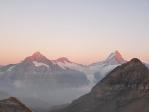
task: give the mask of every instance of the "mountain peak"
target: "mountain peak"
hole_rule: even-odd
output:
[[[38,52],[33,53],[31,57],[33,57],[35,59],[39,59],[44,57],[46,56],[43,56],[40,52],[36,51]]]
[[[116,51],[112,52],[108,57],[105,62],[111,64],[121,64],[126,62],[123,58],[121,54],[117,49]]]
[[[113,85],[118,84],[116,85],[120,84],[124,84],[126,86],[135,86],[132,84],[139,84],[139,85],[145,82],[145,81],[149,81],[149,80],[146,79],[149,79],[149,71],[147,67],[138,59],[136,58],[134,58],[132,59],[128,62],[119,66],[109,73],[101,82],[104,83],[109,83]]]
[[[39,52],[36,52],[34,53],[30,56],[25,59],[25,61],[31,61],[44,62],[49,62],[49,59],[48,59],[43,55]]]
[[[122,55],[121,54],[117,49],[116,51],[112,52],[107,59],[110,59],[114,57],[119,60],[123,59]]]
[[[134,58],[130,60],[130,63],[142,63],[138,58]]]
[[[34,55],[31,56],[41,56],[42,54],[38,51],[32,54]]]
[[[121,53],[117,50],[114,52],[116,56],[121,56],[122,57]]]
[[[64,57],[60,57],[62,58],[59,58],[55,61],[65,63],[66,62],[70,62],[68,58]]]

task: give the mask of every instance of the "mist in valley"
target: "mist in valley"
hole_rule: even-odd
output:
[[[81,96],[89,92],[93,85],[90,85],[78,87],[69,87],[57,88],[55,87],[51,88],[45,87],[38,85],[38,88],[37,85],[31,85],[33,86],[24,87],[26,86],[22,87],[18,88],[18,87],[13,88],[7,87],[6,86],[0,89],[1,93],[0,94],[1,97],[0,98],[3,99],[10,97],[8,96],[13,96],[19,99],[20,100],[34,111],[37,112],[41,111],[46,112],[50,110],[52,108],[56,106],[58,106],[68,104],[75,99],[76,99]]]

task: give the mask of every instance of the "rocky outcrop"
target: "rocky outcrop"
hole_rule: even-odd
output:
[[[58,110],[55,112],[149,112],[149,70],[139,59],[135,58],[128,62],[116,68],[111,72],[103,79],[96,85],[93,88],[90,93],[87,94],[74,101],[67,107],[63,109]]]
[[[9,98],[4,100],[0,100],[0,112],[32,112],[32,111],[17,99],[15,97],[11,97]]]

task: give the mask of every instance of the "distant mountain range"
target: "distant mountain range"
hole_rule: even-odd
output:
[[[13,86],[17,88],[21,88],[30,86],[34,85],[38,85],[49,86],[49,84],[51,88],[72,87],[77,87],[89,85],[93,85],[95,84],[103,78],[104,78],[106,74],[107,74],[115,68],[120,65],[127,62],[120,53],[119,51],[117,51],[110,53],[110,54],[104,61],[100,61],[89,65],[85,65],[79,64],[69,60],[68,58],[64,57],[59,58],[55,60],[51,60],[46,57],[39,52],[36,52],[29,56],[19,63],[15,64],[10,64],[5,66],[1,66],[0,69],[0,83],[8,82],[4,85],[8,86],[7,85]],[[146,66],[149,67],[148,63]]]
[[[18,63],[14,64],[10,64],[5,66],[0,67],[0,91],[19,98],[24,103],[30,106],[34,111],[40,110],[44,112],[47,112],[44,110],[49,110],[50,106],[56,105],[59,104],[67,103],[80,96],[86,93],[97,83],[101,80],[109,73],[114,69],[121,65],[122,65],[127,62],[118,51],[116,51],[112,53],[104,60],[88,65],[84,65],[76,63],[72,61],[65,57],[62,57],[55,60],[51,60],[46,57],[39,52],[36,52],[26,58]],[[149,64],[144,64],[148,67],[149,67]],[[50,105],[45,105],[45,103],[47,103]]]
[[[108,73],[106,77],[105,77],[95,85],[89,93],[75,100],[69,105],[60,109],[51,111],[52,112],[148,112],[149,110],[149,70],[139,59],[135,58],[128,62],[121,65],[117,67],[109,73]]]
[[[149,104],[147,95],[148,94],[149,64],[141,62],[140,60],[135,58],[130,61],[126,61],[118,51],[116,51],[107,56],[106,60],[97,62],[89,65],[85,65],[79,64],[69,60],[68,58],[64,57],[55,60],[51,60],[46,57],[39,52],[36,52],[32,55],[27,57],[19,63],[15,64],[11,64],[4,66],[0,67],[0,89],[1,97],[3,98],[10,95],[18,97],[24,103],[30,106],[32,110],[38,112],[38,111],[47,112],[51,106],[58,103],[59,104],[67,103],[71,101],[79,96],[88,92],[91,87],[93,87],[91,91],[87,94],[74,101],[66,107],[60,106],[60,110],[54,110],[54,112],[116,112],[148,112],[149,108],[145,104]],[[142,101],[146,103],[142,106]],[[140,105],[136,108],[136,105]]]
[[[1,69],[0,67],[0,79],[6,82],[8,82],[15,86],[15,87],[22,88],[25,86],[25,87],[30,86],[33,84],[36,85],[37,82],[37,85],[41,85],[53,87],[52,86],[59,88],[57,87],[73,87],[82,86],[88,84],[88,81],[84,73],[79,71],[67,68],[62,65],[63,64],[69,61],[63,58],[56,60],[50,60],[48,59],[40,53],[38,52],[37,52],[33,54],[33,55],[26,58],[21,62],[17,64],[12,64],[5,66],[4,65]],[[70,61],[69,64],[71,63]]]
[[[2,66],[0,69],[0,79],[2,80],[9,81],[13,82],[13,85],[17,87],[21,87],[21,85],[25,86],[29,84],[30,83],[39,81],[38,83],[40,83],[40,81],[38,80],[48,80],[49,83],[50,81],[50,85],[67,86],[73,87],[81,86],[89,84],[93,84],[97,82],[102,79],[105,75],[119,65],[126,62],[118,51],[114,51],[116,52],[111,53],[107,59],[103,61],[99,62],[89,65],[88,66],[79,64],[71,61],[67,58],[63,57],[56,60],[51,60],[47,58],[39,52],[36,52],[31,56],[26,57],[24,60],[19,63],[15,64],[10,64],[6,66]]]

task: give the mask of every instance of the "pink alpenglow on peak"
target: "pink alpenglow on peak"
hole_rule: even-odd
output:
[[[119,61],[124,61],[123,57],[122,56],[119,51],[116,50],[115,53],[115,57],[117,60],[117,61],[121,62]]]
[[[36,52],[34,53],[30,56],[24,59],[26,60],[23,61],[32,61],[30,62],[34,61],[47,63],[51,63],[50,60],[39,52]]]
[[[64,57],[60,57],[62,58],[59,58],[55,61],[58,62],[65,63],[66,62],[71,63],[71,62],[68,58]]]
[[[38,52],[33,53],[33,55],[32,56],[38,57],[43,55],[41,53],[37,51]]]
[[[117,49],[115,52],[111,53],[105,61],[106,63],[111,64],[121,64],[126,62],[119,51]]]

